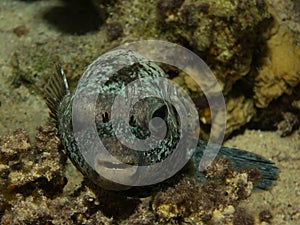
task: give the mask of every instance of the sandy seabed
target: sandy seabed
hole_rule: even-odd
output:
[[[247,130],[244,134],[235,137],[225,143],[225,145],[245,149],[265,156],[273,160],[280,169],[281,171],[279,179],[274,187],[269,191],[260,191],[254,192],[248,200],[241,205],[253,212],[265,208],[270,208],[274,217],[273,224],[300,224],[300,142],[299,133],[295,132],[290,136],[282,138],[279,137],[278,133],[274,132],[266,132],[251,130]]]

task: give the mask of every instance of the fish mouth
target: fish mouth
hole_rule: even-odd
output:
[[[137,166],[135,166],[128,164],[115,160],[114,161],[105,159],[101,159],[97,158],[99,159],[95,159],[95,170],[98,174],[105,182],[101,185],[100,183],[100,186],[106,186],[103,188],[107,189],[114,190],[124,190],[128,189],[132,186],[134,179],[137,172]]]
[[[123,163],[116,163],[105,161],[104,161],[100,163],[102,164],[102,165],[108,169],[112,169],[121,170],[128,169],[131,165]]]

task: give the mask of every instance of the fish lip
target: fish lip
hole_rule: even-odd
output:
[[[102,160],[104,161],[99,161],[97,162],[108,169],[114,169],[118,170],[127,169],[132,167],[132,165],[130,164],[115,162],[108,161]]]
[[[110,161],[101,159],[101,160],[98,159],[96,164],[95,165],[95,169],[96,171],[99,175],[107,180],[114,182],[112,183],[117,183],[123,185],[130,183],[134,180],[138,170],[138,166],[136,166],[116,161]]]

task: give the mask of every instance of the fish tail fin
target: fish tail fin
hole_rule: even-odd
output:
[[[278,167],[273,162],[266,158],[260,155],[248,151],[235,148],[231,148],[222,146],[219,150],[217,157],[228,158],[233,169],[239,172],[245,171],[251,173],[252,169],[255,170],[259,173],[253,184],[254,188],[266,190],[266,189],[270,189],[277,179],[278,179],[280,171]],[[199,165],[200,161],[203,156],[204,149],[205,149],[207,145],[206,141],[199,141],[197,149],[192,159],[195,165]],[[203,175],[202,176],[200,172],[196,172],[196,177],[199,181],[203,181],[205,179]]]
[[[274,162],[273,162],[262,156],[251,152],[235,148],[221,147],[219,155],[223,157],[228,157],[231,161],[232,167],[238,171],[249,170],[252,168],[254,169],[258,169],[259,175],[257,182],[254,182],[254,187],[260,189],[269,189],[274,183],[277,179],[280,171],[278,167],[275,166]]]
[[[65,95],[69,94],[69,89],[67,80],[65,75],[60,65],[58,63],[56,66],[56,73],[55,73],[50,77],[46,83],[46,84],[43,89],[43,96],[46,101],[46,103],[50,110],[50,117],[56,120],[57,120],[57,115],[60,102],[61,102]]]

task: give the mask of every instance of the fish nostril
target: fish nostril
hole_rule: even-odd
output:
[[[102,119],[103,123],[105,123],[109,122],[109,117],[107,112],[106,111],[103,115],[102,113]]]
[[[130,126],[135,127],[136,127],[136,121],[133,115],[130,117],[129,124]]]
[[[164,119],[165,119],[168,113],[168,109],[166,105],[164,105],[161,107],[153,113],[152,118],[158,117]]]

